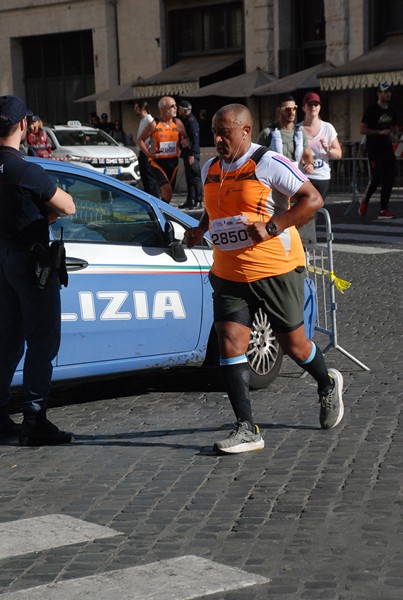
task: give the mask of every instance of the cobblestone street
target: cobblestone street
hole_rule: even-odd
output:
[[[311,378],[301,378],[299,369],[286,358],[281,374],[269,389],[252,392],[254,412],[266,444],[264,451],[231,456],[218,456],[212,452],[213,442],[227,436],[233,421],[232,411],[216,370],[178,370],[54,389],[49,416],[60,426],[76,433],[76,442],[70,447],[28,449],[18,447],[15,440],[0,445],[0,502],[1,548],[0,598],[36,598],[34,587],[43,598],[105,598],[174,599],[210,597],[214,600],[401,600],[403,592],[403,548],[402,515],[403,457],[401,353],[402,327],[402,246],[383,253],[335,252],[335,273],[353,284],[343,295],[337,292],[339,344],[372,369],[368,373],[334,349],[328,351],[327,362],[342,371],[345,384],[345,419],[331,432],[319,429],[316,389]],[[149,577],[150,595],[135,589],[106,596],[79,591],[88,578],[115,571],[123,574],[132,568],[191,555],[264,579],[217,589],[205,574],[203,585],[195,579],[191,591],[169,595],[160,582],[158,592],[153,587],[153,577]],[[42,550],[30,545],[22,529],[20,552],[11,554],[7,525],[47,515],[64,515],[115,531],[108,537],[95,536],[79,543],[67,536]],[[76,596],[69,590],[52,595],[48,583],[74,581]],[[322,348],[328,340],[314,337]]]

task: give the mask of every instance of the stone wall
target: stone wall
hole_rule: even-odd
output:
[[[97,93],[119,83],[125,83],[140,77],[146,78],[166,67],[166,27],[164,21],[164,3],[159,0],[148,0],[142,3],[131,0],[119,0],[116,4],[116,22],[114,4],[106,0],[71,0],[67,3],[63,0],[0,0],[0,53],[2,57],[2,67],[0,71],[0,94],[14,93],[25,97],[21,37],[92,29],[93,35],[95,84]],[[245,64],[247,72],[259,67],[277,75],[279,66],[279,48],[287,48],[291,25],[283,15],[289,14],[291,0],[244,0],[245,32]],[[366,49],[367,24],[366,0],[325,0],[327,60],[338,66],[362,54]],[[335,124],[341,139],[359,139],[359,123],[364,106],[368,99],[368,93],[358,90],[334,92],[323,95],[329,111],[329,120]],[[269,97],[250,99],[246,101],[253,115],[255,126],[253,140],[257,137],[260,127],[273,119],[275,107],[275,98]],[[122,118],[126,130],[136,133],[137,123],[131,103],[97,102],[97,113],[106,112],[113,118]],[[154,115],[157,111],[157,98],[149,102]],[[118,45],[116,41],[116,31],[119,38]]]

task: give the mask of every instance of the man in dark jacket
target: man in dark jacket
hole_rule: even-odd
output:
[[[200,158],[199,125],[195,117],[192,113],[192,107],[189,101],[185,100],[181,100],[178,104],[179,116],[184,124],[190,143],[188,147],[182,149],[180,157],[184,160],[185,175],[187,184],[187,200],[180,208],[192,209],[202,205],[203,201],[203,188],[201,179]]]

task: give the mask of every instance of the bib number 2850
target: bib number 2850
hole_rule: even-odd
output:
[[[210,229],[211,242],[221,250],[232,250],[252,246],[253,242],[249,236],[246,228],[247,224],[247,220],[245,216],[241,215],[236,215],[238,216],[214,220],[211,224]]]
[[[248,235],[245,229],[235,230],[223,231],[213,234],[211,237],[213,244],[220,246],[224,246],[229,244],[233,245],[239,242],[243,242],[242,246],[244,246],[246,241],[249,239]]]

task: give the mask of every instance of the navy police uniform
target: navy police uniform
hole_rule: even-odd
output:
[[[15,370],[23,355],[25,340],[27,347],[24,365],[23,408],[24,415],[38,412],[46,407],[46,400],[49,390],[52,372],[52,362],[58,351],[60,340],[60,286],[56,273],[52,274],[45,288],[40,290],[36,285],[31,248],[34,243],[48,244],[49,237],[45,203],[55,195],[56,186],[40,166],[26,162],[16,149],[0,146],[0,365],[0,410],[7,410],[9,399],[9,390]]]
[[[1,145],[0,150],[0,435],[7,435],[15,424],[8,416],[11,383],[16,369],[26,349],[23,372],[23,398],[22,409],[24,417],[20,438],[21,445],[36,445],[71,442],[72,436],[61,431],[46,419],[46,408],[52,373],[52,360],[56,357],[60,343],[61,318],[60,283],[56,272],[52,271],[46,284],[42,289],[38,286],[35,271],[34,248],[47,251],[49,247],[49,230],[46,204],[55,195],[57,188],[43,168],[37,164],[26,161],[14,147]],[[4,122],[3,139],[7,139],[7,128],[20,122],[26,113],[20,115],[22,100],[8,96],[0,98],[4,106],[2,111],[12,115],[8,121],[0,113],[0,127]]]
[[[181,157],[184,161],[184,165],[187,188],[187,198],[186,203],[180,208],[192,208],[203,202],[203,187],[201,178],[200,157],[199,125],[193,114],[189,113],[188,115],[181,117],[190,143],[188,147],[181,150]],[[191,104],[184,100],[179,102],[178,106],[189,109],[191,109]],[[194,160],[192,164],[189,163],[189,156],[193,156]]]

